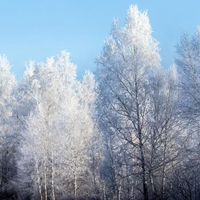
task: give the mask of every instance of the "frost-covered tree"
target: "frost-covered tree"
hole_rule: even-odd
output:
[[[101,123],[104,131],[117,134],[122,138],[130,145],[134,148],[135,156],[135,161],[142,167],[138,168],[142,175],[143,194],[145,200],[148,199],[148,193],[146,175],[146,163],[144,155],[144,147],[147,135],[145,124],[147,123],[147,116],[149,104],[148,97],[149,92],[147,74],[152,67],[159,66],[160,62],[160,57],[158,53],[157,41],[151,37],[152,30],[146,12],[140,12],[136,6],[130,6],[126,19],[125,27],[119,30],[118,23],[115,19],[110,36],[106,41],[102,54],[96,59],[99,66],[97,74],[98,75],[100,99],[99,103],[100,107]]]
[[[98,68],[97,72],[99,97],[98,102],[99,108],[98,112],[100,120],[99,120],[101,129],[104,133],[107,149],[107,167],[110,171],[107,173],[112,176],[114,192],[113,193],[114,198],[120,199],[123,193],[122,185],[124,184],[121,177],[132,177],[131,182],[127,179],[133,187],[127,187],[127,189],[132,196],[139,198],[138,194],[132,194],[136,191],[142,191],[145,200],[149,199],[151,194],[155,194],[152,174],[162,166],[164,171],[167,164],[173,156],[176,157],[176,153],[175,149],[169,160],[168,159],[170,152],[169,147],[174,145],[174,137],[172,133],[175,108],[176,95],[175,92],[176,78],[172,72],[168,74],[160,67],[160,57],[158,51],[158,43],[152,36],[152,31],[146,11],[141,13],[136,6],[130,6],[126,19],[125,26],[120,29],[117,21],[115,19],[110,34],[105,43],[102,53],[97,59]],[[167,158],[162,159],[165,153]],[[156,155],[151,155],[150,151],[152,154],[157,153]],[[138,188],[139,184],[142,188]]]
[[[20,178],[22,181],[22,188],[24,183],[28,182],[30,186],[29,193],[33,191],[32,196],[40,196],[41,200],[50,198],[54,200],[60,196],[68,194],[77,198],[80,187],[81,176],[85,173],[87,167],[86,160],[87,160],[90,140],[93,132],[94,123],[93,118],[93,104],[95,97],[94,89],[95,85],[93,75],[88,71],[81,82],[76,80],[76,66],[69,61],[69,54],[63,51],[60,56],[47,59],[47,63],[31,63],[26,72],[19,89],[22,106],[19,110],[21,113],[24,123],[23,135],[24,139],[22,150],[22,158],[19,163],[20,173]],[[30,168],[26,166],[30,164]]]
[[[186,33],[182,35],[180,42],[177,46],[177,54],[176,63],[178,68],[179,76],[179,83],[180,95],[184,96],[184,98],[181,98],[181,114],[183,118],[188,119],[186,120],[190,123],[187,124],[196,124],[198,127],[199,121],[199,110],[200,105],[199,101],[200,87],[200,69],[199,65],[200,61],[200,29],[198,29],[195,34],[191,37],[187,34]]]
[[[198,199],[200,196],[199,192],[200,182],[198,181],[199,177],[198,175],[200,166],[199,163],[199,147],[200,141],[199,128],[200,120],[199,116],[200,112],[200,62],[200,29],[198,28],[193,37],[186,33],[183,34],[177,47],[176,63],[178,71],[178,76],[179,102],[178,111],[179,109],[179,114],[184,131],[188,138],[185,146],[184,159],[176,169],[173,174],[172,181],[172,193],[176,199],[190,198],[191,199]]]
[[[7,191],[8,192],[13,186],[14,188],[13,182],[16,175],[17,170],[16,165],[16,159],[17,143],[16,136],[14,128],[13,111],[13,107],[14,107],[16,102],[15,102],[13,93],[16,86],[16,83],[14,75],[9,71],[11,67],[6,57],[4,56],[0,56],[0,114],[1,112],[0,119],[0,191],[3,192]]]

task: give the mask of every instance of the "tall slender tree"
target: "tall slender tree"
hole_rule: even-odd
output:
[[[16,177],[17,170],[16,165],[17,141],[17,137],[14,128],[13,111],[14,105],[15,107],[16,102],[14,98],[14,91],[16,87],[16,83],[14,75],[9,71],[11,67],[6,57],[4,56],[0,56],[0,114],[1,112],[0,119],[0,192],[4,191],[5,193],[9,193],[8,188],[12,188],[12,182],[13,184]]]
[[[98,70],[97,69],[99,100],[98,98],[100,126],[106,138],[106,144],[108,151],[108,155],[112,157],[109,161],[113,176],[113,183],[118,189],[114,188],[114,192],[118,190],[118,194],[116,198],[120,199],[121,188],[121,184],[117,177],[119,176],[123,177],[132,176],[136,181],[141,182],[144,200],[150,199],[150,193],[155,195],[155,190],[152,170],[161,167],[165,171],[164,167],[167,163],[167,158],[162,159],[158,157],[159,153],[163,152],[163,156],[169,153],[169,143],[174,144],[174,137],[171,130],[173,127],[175,99],[175,93],[176,77],[171,73],[167,74],[160,66],[160,56],[158,52],[158,43],[152,36],[152,30],[146,12],[140,12],[136,6],[130,6],[127,14],[125,26],[120,30],[118,23],[115,19],[109,37],[106,41],[101,55],[97,58]],[[122,154],[127,156],[126,161],[122,159],[118,160],[123,150],[127,154]],[[123,164],[130,166],[128,170],[123,169]],[[163,175],[162,186],[165,179]],[[176,157],[176,150],[173,156]],[[153,155],[156,151],[158,155]],[[156,75],[157,71],[161,72]],[[125,170],[128,174],[124,174]],[[150,156],[149,152],[153,153]]]

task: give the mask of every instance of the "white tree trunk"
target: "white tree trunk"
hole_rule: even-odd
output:
[[[55,193],[54,180],[54,172],[55,174],[54,166],[54,162],[53,164],[54,158],[53,151],[50,153],[52,153],[52,157],[51,170],[51,178],[52,176],[51,184],[52,196],[52,200],[55,200]]]

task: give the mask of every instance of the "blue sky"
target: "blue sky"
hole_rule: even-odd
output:
[[[160,43],[162,62],[163,66],[167,67],[174,62],[175,52],[175,46],[179,40],[183,30],[193,34],[200,22],[200,1],[198,0],[116,0],[25,0],[0,0],[0,54],[5,54],[8,58],[12,66],[12,72],[17,75],[17,79],[21,78],[25,69],[25,63],[30,60],[43,61],[48,57],[59,54],[61,50],[68,50],[71,54],[71,61],[78,66],[78,76],[80,79],[86,69],[95,70],[96,66],[94,62],[96,57],[99,55],[102,49],[104,40],[109,34],[113,18],[119,18],[121,26],[123,26],[127,10],[131,4],[137,4],[140,10],[148,10],[148,15],[154,32],[153,35]]]

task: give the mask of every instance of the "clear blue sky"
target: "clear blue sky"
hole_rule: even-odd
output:
[[[0,0],[0,54],[5,54],[8,58],[12,66],[12,70],[16,75],[18,80],[21,78],[25,69],[25,63],[30,60],[43,61],[48,57],[59,54],[60,50],[68,50],[71,54],[71,61],[78,66],[78,75],[79,79],[87,68],[94,71],[96,67],[94,62],[95,58],[99,55],[102,49],[104,40],[109,34],[113,18],[116,17],[120,19],[121,26],[123,25],[127,10],[131,4],[137,4],[140,10],[148,10],[148,15],[154,32],[153,35],[160,43],[162,62],[163,66],[167,67],[174,62],[175,52],[175,46],[179,40],[183,31],[194,32],[200,23],[200,0],[120,0]]]

